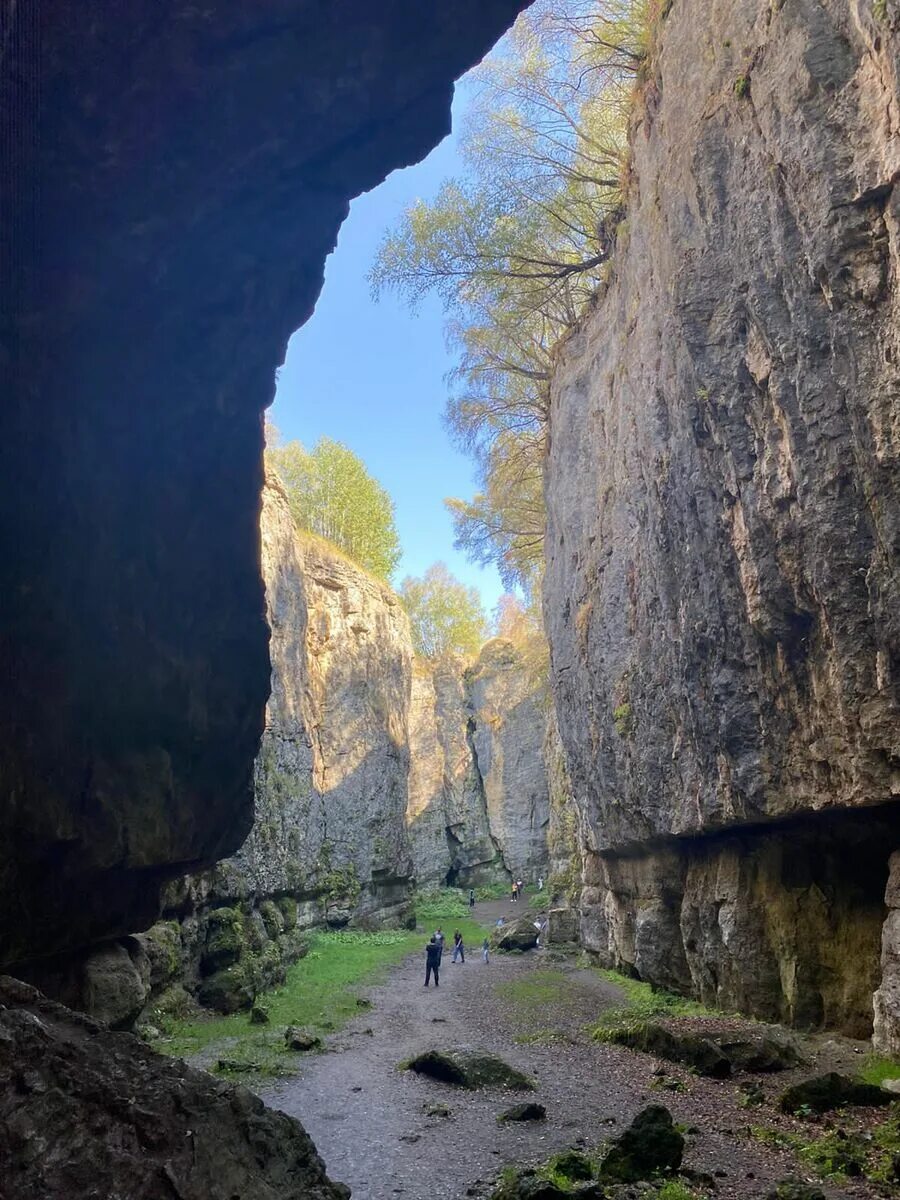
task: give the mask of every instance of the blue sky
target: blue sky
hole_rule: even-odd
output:
[[[441,422],[447,391],[444,377],[454,362],[445,349],[441,306],[435,298],[426,298],[413,315],[395,295],[385,295],[375,304],[365,279],[384,233],[415,198],[431,198],[445,178],[462,172],[454,132],[420,164],[394,173],[381,186],[354,201],[334,252],[327,262],[324,287],[313,317],[292,338],[279,376],[275,402],[268,415],[285,440],[298,439],[310,447],[322,434],[345,443],[360,456],[396,502],[396,520],[404,554],[394,580],[398,584],[405,574],[421,575],[430,564],[441,559],[466,585],[478,587],[489,613],[503,591],[496,569],[473,566],[453,546],[452,521],[441,503],[446,496],[470,497],[475,490],[472,462],[453,447]],[[455,131],[466,102],[466,87],[459,87],[452,111]]]

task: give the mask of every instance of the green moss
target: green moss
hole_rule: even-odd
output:
[[[284,919],[277,905],[270,898],[259,905],[259,912],[269,938],[274,940],[280,936],[285,926]]]
[[[649,984],[633,979],[611,970],[598,970],[601,976],[625,993],[626,1003],[604,1011],[599,1022],[592,1029],[592,1036],[599,1041],[607,1041],[620,1029],[632,1027],[655,1017],[677,1017],[710,1016],[721,1015],[691,999],[661,990],[655,990]]]
[[[888,0],[873,0],[873,16],[880,22],[886,22],[888,14]]]
[[[613,712],[613,718],[616,730],[620,738],[627,739],[634,733],[634,717],[631,703],[625,702],[616,707]]]
[[[285,931],[292,931],[297,927],[298,919],[298,905],[296,899],[291,896],[283,896],[278,898],[275,902],[281,914]]]
[[[809,1137],[764,1126],[751,1126],[749,1131],[754,1138],[766,1145],[795,1153],[824,1179],[838,1180],[862,1177],[879,1184],[897,1185],[896,1165],[900,1151],[900,1103],[894,1105],[885,1119],[861,1132],[849,1131],[841,1127],[829,1129],[819,1137]]]
[[[213,910],[207,914],[205,925],[205,947],[201,957],[201,971],[207,974],[215,973],[237,962],[242,955],[245,945],[244,921],[241,912],[235,908],[224,907]]]
[[[182,963],[182,947],[180,925],[175,921],[164,921],[154,925],[146,932],[147,951],[151,961],[152,973],[154,983],[167,981],[173,978],[179,973]]]
[[[733,89],[735,96],[739,99],[743,99],[749,94],[750,88],[750,78],[746,75],[742,74],[734,81]]]

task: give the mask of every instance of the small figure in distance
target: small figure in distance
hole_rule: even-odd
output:
[[[482,957],[485,964],[489,964],[489,941],[486,935],[482,944]]]
[[[539,892],[543,891],[544,884],[543,877],[539,875],[537,882],[537,887]]]
[[[516,883],[517,893],[517,898],[523,894],[524,890],[524,886],[523,882],[520,878]]]
[[[454,944],[452,958],[452,963],[456,963],[458,958],[463,965],[465,961],[463,938],[461,933],[458,929],[454,934]]]
[[[502,928],[505,922],[502,914],[498,919],[496,923],[496,928]]]
[[[434,938],[438,945],[438,962],[439,964],[442,956],[445,938],[441,927],[438,927],[435,933]]]
[[[475,907],[476,900],[475,895],[474,889],[470,888],[469,893],[469,905],[470,909]]]
[[[439,987],[439,973],[441,954],[440,946],[434,934],[426,946],[426,974],[424,987],[428,987],[433,973],[435,987]]]
[[[511,889],[511,898],[512,902],[518,902],[518,887],[517,883],[513,882]]]

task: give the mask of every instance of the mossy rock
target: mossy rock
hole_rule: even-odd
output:
[[[212,975],[238,962],[244,950],[245,944],[243,917],[239,910],[232,908],[218,908],[207,913],[205,924],[205,946],[200,958],[200,969],[203,974]]]
[[[173,979],[180,974],[182,967],[182,943],[180,925],[175,921],[163,921],[155,924],[137,939],[142,946],[150,962],[150,983],[153,988],[157,988]]]
[[[546,1109],[544,1105],[536,1102],[523,1102],[512,1106],[499,1114],[497,1119],[499,1123],[518,1122],[525,1122],[546,1119]]]
[[[294,1026],[289,1026],[285,1029],[284,1036],[287,1049],[298,1052],[307,1052],[318,1048],[322,1045],[320,1037]]]
[[[711,1039],[721,1050],[731,1062],[733,1069],[755,1073],[772,1073],[792,1069],[803,1064],[803,1060],[795,1048],[789,1043],[764,1035],[765,1036],[728,1039],[719,1038]]]
[[[289,932],[295,930],[298,922],[298,905],[296,899],[291,896],[281,896],[275,902],[282,917],[284,930]]]
[[[560,1176],[572,1183],[592,1180],[594,1173],[594,1167],[587,1155],[575,1149],[569,1149],[552,1157],[547,1165],[551,1174]]]
[[[779,1099],[779,1106],[783,1112],[792,1113],[807,1109],[817,1113],[821,1113],[848,1106],[885,1106],[897,1099],[892,1093],[875,1085],[855,1080],[835,1072],[831,1072],[801,1082],[787,1089]]]
[[[153,1001],[153,1011],[175,1018],[183,1018],[191,1013],[195,1007],[195,1003],[192,997],[180,983],[174,983],[167,988]]]
[[[285,924],[282,914],[275,902],[270,899],[262,902],[259,906],[259,912],[264,924],[267,935],[270,939],[275,940],[284,932]]]
[[[690,1032],[674,1032],[656,1022],[639,1022],[611,1030],[605,1040],[613,1044],[621,1045],[671,1061],[689,1066],[699,1074],[714,1078],[726,1078],[731,1074],[732,1062],[719,1046],[711,1040]]]
[[[251,1007],[256,997],[256,990],[251,974],[244,963],[236,963],[204,979],[198,990],[198,999],[201,1005],[226,1015]]]
[[[448,1084],[472,1090],[488,1087],[496,1087],[522,1091],[534,1089],[534,1083],[529,1077],[493,1055],[451,1054],[436,1050],[429,1050],[403,1064],[403,1068]]]
[[[267,1006],[257,1001],[253,1006],[250,1013],[250,1023],[257,1025],[264,1025],[269,1023],[270,1019],[269,1010]]]
[[[659,1174],[677,1171],[681,1164],[684,1150],[684,1138],[675,1128],[670,1111],[662,1105],[651,1105],[639,1112],[629,1127],[613,1141],[598,1171],[598,1178],[604,1183],[631,1183],[650,1179]]]

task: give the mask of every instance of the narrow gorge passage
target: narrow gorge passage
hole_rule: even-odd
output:
[[[299,1119],[313,1138],[332,1178],[350,1185],[354,1196],[449,1200],[492,1195],[492,1185],[503,1166],[536,1164],[572,1145],[593,1147],[622,1130],[645,1105],[663,1102],[687,1131],[686,1168],[715,1176],[715,1195],[723,1200],[762,1195],[780,1179],[803,1171],[793,1156],[759,1143],[747,1131],[760,1117],[742,1108],[740,1084],[702,1078],[655,1058],[591,1040],[586,1027],[625,999],[623,991],[577,957],[551,947],[521,954],[494,954],[486,967],[477,950],[468,954],[465,965],[452,965],[446,953],[439,991],[422,987],[423,957],[418,954],[392,970],[385,982],[367,992],[374,1006],[328,1040],[326,1052],[307,1059],[299,1075],[258,1089],[265,1103]],[[399,1064],[430,1048],[493,1053],[537,1080],[533,1098],[547,1108],[547,1121],[498,1125],[497,1114],[525,1096],[493,1089],[469,1092],[400,1070]],[[859,1046],[824,1042],[804,1049],[818,1055],[817,1067],[845,1069]],[[878,1195],[865,1184],[823,1188],[829,1200]],[[478,918],[492,925],[497,915],[516,916],[515,907],[506,901],[479,905]],[[674,1092],[660,1087],[661,1079],[682,1089]],[[540,997],[552,989],[553,1001],[542,1004]],[[442,1105],[450,1115],[435,1115]],[[786,1086],[783,1074],[774,1087]]]

